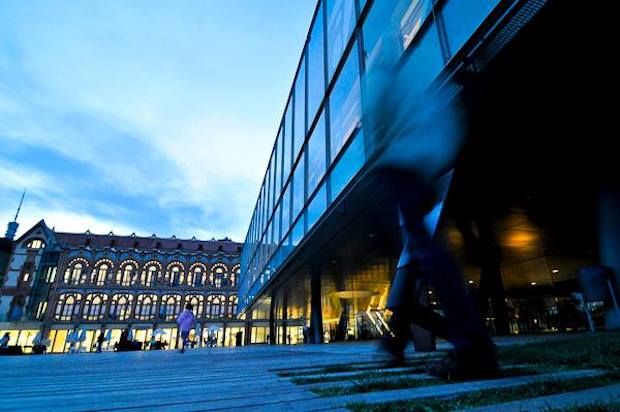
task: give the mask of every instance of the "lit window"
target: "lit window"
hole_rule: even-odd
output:
[[[185,303],[187,304],[191,304],[193,307],[193,313],[198,317],[203,317],[204,301],[204,296],[200,295],[189,295],[185,297]]]
[[[29,241],[28,242],[26,246],[29,249],[41,249],[45,247],[45,243],[42,240],[38,239],[33,239]]]
[[[104,294],[86,294],[82,318],[88,320],[99,320],[103,318],[105,313],[105,305],[107,302],[108,296]]]
[[[160,318],[166,320],[175,320],[178,315],[179,315],[181,307],[181,295],[164,295],[162,297],[160,309]]]
[[[225,312],[224,313],[226,299],[224,295],[209,295],[207,297],[206,310],[205,314],[207,318],[219,318],[224,316]]]
[[[52,283],[54,282],[56,277],[57,267],[47,267],[45,274],[45,279],[46,283]]]
[[[109,317],[113,320],[125,320],[129,318],[131,314],[131,305],[133,300],[133,296],[128,294],[115,294],[112,298],[110,306]]]
[[[65,277],[64,279],[65,283],[70,284],[76,285],[79,284],[83,269],[83,264],[78,262],[73,265],[73,267],[68,268],[66,272],[65,273]]]
[[[63,321],[71,321],[73,317],[77,315],[79,310],[81,299],[81,294],[61,294],[58,299],[58,300],[55,312],[55,319]]]
[[[37,306],[36,317],[37,320],[41,320],[44,316],[47,308],[47,301],[41,301],[43,302],[39,302]]]
[[[138,295],[136,304],[135,313],[135,317],[140,320],[150,320],[154,318],[156,311],[157,296],[153,294],[142,294]]]

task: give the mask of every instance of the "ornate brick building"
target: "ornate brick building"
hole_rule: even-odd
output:
[[[69,340],[78,337],[81,350],[90,351],[101,330],[108,339],[103,348],[110,347],[118,340],[123,329],[129,329],[134,340],[149,343],[155,330],[156,340],[168,343],[168,348],[175,348],[178,338],[176,318],[186,303],[192,303],[198,322],[196,342],[203,346],[210,329],[216,333],[218,346],[227,346],[249,343],[251,332],[249,322],[237,319],[239,260],[241,245],[228,239],[207,241],[157,237],[119,236],[112,233],[101,235],[89,233],[57,233],[42,220],[13,242],[12,250],[0,293],[0,332],[10,331],[12,344],[28,347],[39,332],[50,341],[49,352],[63,352],[69,350]]]

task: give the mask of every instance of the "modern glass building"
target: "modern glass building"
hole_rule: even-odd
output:
[[[477,91],[486,89],[478,82],[486,82],[497,58],[508,63],[515,43],[525,41],[521,32],[547,8],[554,9],[556,1],[532,0],[319,0],[292,84],[242,252],[239,313],[243,318],[269,313],[271,342],[284,343],[290,334],[286,327],[312,326],[310,340],[323,336],[360,338],[381,332],[384,322],[381,312],[385,304],[399,243],[395,214],[367,173],[370,142],[364,132],[363,110],[367,96],[365,77],[378,65],[398,66],[410,79],[410,88],[421,91],[439,91],[456,84],[473,116],[485,117],[475,113]],[[558,283],[564,279],[557,278],[592,258],[588,255],[573,259],[570,270],[554,269],[558,263],[545,253],[540,254],[533,245],[541,240],[540,231],[528,229],[527,213],[516,212],[513,226],[504,225],[498,234],[501,245],[520,257],[519,262],[542,257],[539,266],[553,269],[533,269],[515,287]],[[465,236],[449,224],[450,217],[438,206],[434,218],[443,221],[441,234],[457,249]],[[479,285],[480,274],[466,269],[470,284]],[[532,38],[548,45],[550,36],[533,31]],[[437,182],[452,190],[455,182]],[[551,23],[559,14],[552,10]],[[520,232],[508,232],[509,227]]]

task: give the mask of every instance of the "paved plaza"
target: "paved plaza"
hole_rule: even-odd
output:
[[[404,400],[443,399],[490,388],[510,389],[552,380],[589,379],[602,375],[603,371],[596,369],[561,370],[529,375],[508,376],[497,380],[459,383],[437,382],[414,366],[438,353],[424,354],[408,353],[408,364],[403,367],[390,367],[386,362],[387,358],[376,351],[376,342],[359,342],[322,345],[258,346],[188,350],[184,355],[174,351],[69,354],[59,355],[1,357],[2,383],[0,390],[0,409],[9,411],[24,410],[178,410],[187,411],[210,410],[344,410],[354,404],[368,404]],[[577,402],[620,401],[620,385],[614,385],[509,402],[485,407],[480,410],[537,410],[552,404],[562,407],[571,406]],[[358,393],[337,392],[365,381],[369,377],[381,380],[407,379],[419,383],[396,389],[376,390]],[[499,347],[535,342],[570,341],[571,336],[556,335],[547,337],[504,338],[497,341]],[[448,349],[448,344],[439,344],[440,351]]]

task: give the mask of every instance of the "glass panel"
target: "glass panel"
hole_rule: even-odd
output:
[[[272,187],[273,197],[272,201],[274,205],[277,200],[280,193],[279,174],[280,165],[279,164],[280,156],[278,152],[279,145],[279,141],[277,140],[275,145],[275,149],[272,156]]]
[[[303,154],[299,161],[294,172],[293,199],[293,212],[292,216],[294,220],[300,212],[303,207],[305,203],[305,164]]]
[[[361,113],[360,94],[360,77],[357,47],[354,46],[341,73],[340,74],[330,97],[330,117],[331,161],[335,158],[350,136],[360,124]]]
[[[281,205],[278,205],[275,211],[274,216],[274,239],[277,244],[281,239],[281,217],[280,213],[281,209]]]
[[[408,45],[412,42],[424,21],[431,11],[432,5],[431,0],[396,0],[392,1],[379,1],[374,3],[364,24],[363,31],[365,51],[365,57],[367,72],[378,63],[383,67],[388,67],[394,64]]]
[[[463,45],[489,14],[498,2],[500,0],[451,0],[446,2],[442,9],[450,51],[454,55]]]
[[[294,123],[295,121],[294,134],[294,159],[296,158],[304,142],[306,132],[305,111],[305,59],[303,59],[300,68],[295,85],[295,96],[294,100],[295,104],[295,116]]]
[[[291,169],[292,143],[292,113],[291,104],[288,104],[287,109],[285,115],[284,134],[283,145],[283,178],[285,182],[288,177]]]
[[[300,219],[296,222],[294,227],[292,231],[292,246],[295,247],[300,243],[304,236],[304,221],[303,214]]]
[[[273,159],[271,159],[269,167],[265,177],[266,181],[266,218],[269,218],[273,209],[273,205],[272,200],[273,199],[272,188],[271,167],[273,163]]]
[[[324,48],[322,6],[320,6],[317,16],[312,29],[308,47],[308,111],[307,111],[309,123],[311,123],[315,116],[319,105],[325,94]]]
[[[325,210],[327,206],[327,199],[325,185],[324,183],[317,192],[315,196],[310,203],[308,207],[307,217],[308,221],[308,230],[310,230],[318,220],[321,216]]]
[[[363,134],[361,130],[359,131],[351,143],[342,157],[341,157],[331,173],[332,199],[336,198],[360,169],[364,163],[364,149]]]
[[[326,152],[326,143],[324,113],[322,113],[321,116],[314,129],[308,143],[308,193],[312,193],[325,172],[326,168]]]
[[[407,77],[411,79],[410,85],[412,93],[422,93],[430,84],[442,69],[444,65],[443,57],[441,51],[436,27],[433,23],[424,34],[423,38],[415,45],[413,50],[403,68],[403,72]]]
[[[326,0],[327,19],[328,51],[328,78],[331,78],[340,60],[341,56],[354,28],[356,19],[355,14],[355,4],[354,0]]]
[[[281,127],[278,134],[276,147],[277,155],[276,181],[276,186],[277,190],[276,195],[276,200],[281,192],[282,186],[282,155],[284,138],[283,137],[283,131]]]
[[[286,188],[284,192],[282,203],[282,233],[285,234],[289,230],[290,224],[290,206],[291,188],[291,184],[289,183]]]

